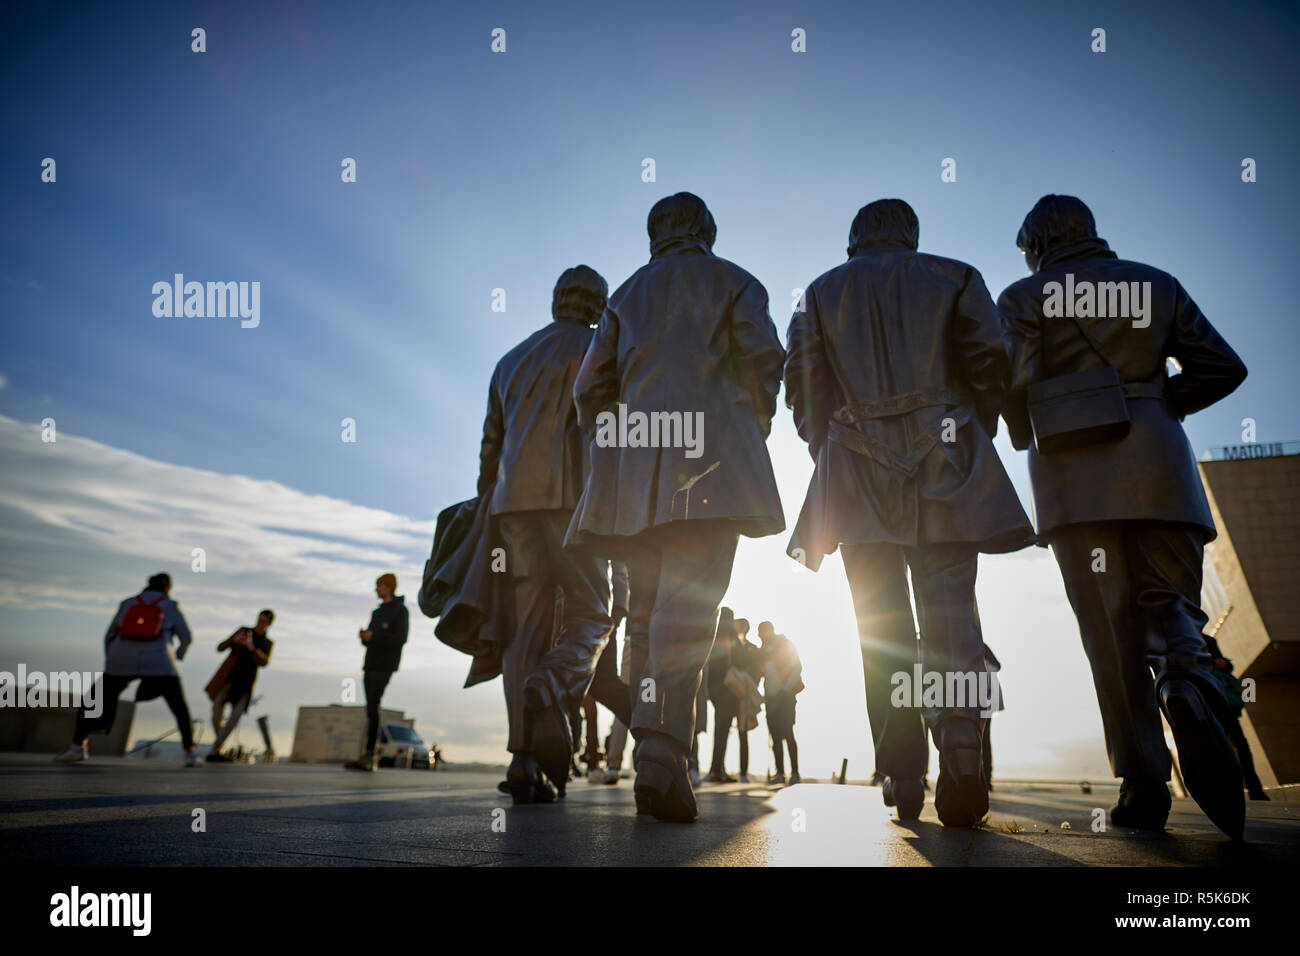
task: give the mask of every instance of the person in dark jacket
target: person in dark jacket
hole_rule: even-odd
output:
[[[627,632],[632,647],[637,808],[662,820],[691,821],[698,815],[687,767],[696,727],[695,702],[715,630],[718,605],[728,586],[739,535],[757,537],[781,532],[785,523],[766,445],[785,356],[769,314],[767,292],[754,276],[712,252],[717,226],[704,202],[690,193],[679,193],[656,202],[647,219],[651,257],[611,297],[578,374],[573,393],[582,429],[591,437],[591,470],[568,532],[566,547],[626,561],[632,586]]]
[[[753,687],[753,693],[737,700],[739,710],[736,721],[739,744],[739,757],[740,761],[739,782],[749,783],[749,733],[752,724],[757,727],[758,706],[761,706],[757,688],[765,669],[764,655],[761,647],[750,643],[747,638],[750,628],[749,619],[737,618],[734,622],[736,641],[732,656],[732,664],[748,678]]]
[[[950,701],[925,717],[918,706],[891,707],[892,674],[912,675],[918,647],[906,576],[909,568],[916,592],[923,670],[977,677],[984,671],[983,640],[974,597],[978,554],[1013,551],[1033,542],[1030,523],[992,444],[1009,366],[997,311],[979,272],[967,263],[918,252],[919,224],[913,209],[903,200],[885,199],[860,208],[851,226],[847,261],[813,280],[790,324],[786,401],[817,465],[787,553],[814,571],[839,546],[857,614],[869,718],[885,800],[904,820],[917,818],[925,801],[922,778],[928,763],[925,722],[940,752],[940,776],[935,795],[936,811],[947,826],[974,826],[987,812],[987,787],[981,772],[981,721],[979,701]]]
[[[577,425],[573,397],[575,376],[608,296],[604,278],[582,264],[562,273],[553,291],[552,322],[509,351],[497,365],[492,376],[480,454],[479,495],[490,496],[490,512],[504,544],[506,565],[513,587],[514,632],[503,655],[503,680],[509,724],[508,748],[513,755],[507,778],[515,803],[550,797],[543,774],[563,793],[568,778],[573,747],[569,715],[579,707],[611,630],[608,562],[599,556],[569,554],[562,547],[566,529],[581,491],[584,474],[584,443]],[[562,593],[562,618],[557,639],[552,643],[558,587]]]
[[[714,719],[712,762],[706,781],[716,783],[736,782],[725,772],[725,756],[732,723],[738,720],[740,713],[740,700],[725,684],[726,675],[736,663],[734,656],[738,641],[734,613],[730,608],[722,607],[719,612],[716,636],[708,658],[706,683],[709,700],[713,705]],[[747,771],[747,751],[742,725],[741,732],[743,768]]]
[[[765,663],[763,689],[763,696],[767,717],[767,725],[773,748],[775,772],[770,782],[776,784],[786,784],[784,754],[788,752],[791,765],[790,785],[802,782],[798,767],[798,746],[794,735],[797,695],[803,690],[802,665],[793,642],[783,634],[776,634],[771,621],[763,621],[758,628]]]
[[[399,669],[402,649],[408,637],[409,615],[402,596],[396,595],[397,579],[393,573],[385,573],[376,579],[376,594],[382,603],[373,611],[368,628],[359,631],[359,638],[366,648],[363,664],[363,681],[366,699],[367,730],[365,751],[358,759],[345,765],[349,770],[374,771],[376,766],[375,749],[379,731],[381,698],[394,673]]]
[[[1093,672],[1112,771],[1124,781],[1111,819],[1116,825],[1161,829],[1169,811],[1171,762],[1159,719],[1162,709],[1171,724],[1187,788],[1210,818],[1230,836],[1239,837],[1245,824],[1240,769],[1223,727],[1229,716],[1220,686],[1211,674],[1203,631],[1208,619],[1199,606],[1204,546],[1217,532],[1181,419],[1229,395],[1246,378],[1245,366],[1174,277],[1150,266],[1118,258],[1097,232],[1091,210],[1076,197],[1050,195],[1042,197],[1026,217],[1016,239],[1032,275],[1009,286],[998,299],[1012,347],[1013,371],[1004,415],[1014,447],[1028,450],[1038,535],[1054,551]],[[1029,412],[1030,386],[1059,376],[1110,367],[1117,371],[1130,424],[1126,435],[1043,453],[1038,449]],[[1176,376],[1166,372],[1170,357],[1182,368]]]
[[[260,612],[255,627],[240,627],[217,647],[218,652],[229,650],[230,654],[205,688],[213,703],[213,727],[216,736],[205,761],[215,763],[228,763],[233,761],[222,752],[225,742],[238,725],[250,705],[258,671],[269,664],[274,642],[266,635],[275,617],[273,610],[265,609]],[[231,708],[229,717],[223,721],[223,711],[228,704]]]

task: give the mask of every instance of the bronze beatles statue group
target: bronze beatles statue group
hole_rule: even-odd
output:
[[[910,820],[922,812],[929,731],[940,754],[935,809],[945,826],[973,827],[989,810],[980,748],[986,720],[977,701],[944,699],[942,706],[891,706],[891,676],[920,662],[924,671],[977,676],[987,667],[975,593],[978,555],[1046,544],[1056,556],[1093,672],[1112,769],[1123,785],[1111,818],[1116,825],[1160,829],[1167,820],[1171,764],[1159,715],[1170,721],[1188,790],[1215,823],[1236,839],[1245,825],[1240,768],[1224,728],[1227,702],[1210,672],[1199,600],[1203,546],[1216,532],[1180,419],[1228,395],[1246,376],[1244,365],[1171,275],[1112,253],[1079,199],[1046,195],[1028,214],[1017,238],[1032,276],[1010,285],[995,304],[975,267],[918,251],[918,217],[901,199],[876,200],[856,213],[846,260],[810,283],[782,346],[760,281],[712,252],[717,226],[702,199],[680,192],[655,203],[648,217],[650,260],[614,291],[587,265],[568,269],[554,286],[553,321],[507,352],[492,373],[476,498],[443,512],[421,602],[443,640],[475,656],[468,684],[502,673],[509,721],[509,788],[516,802],[548,801],[567,779],[572,751],[568,715],[587,690],[612,629],[609,563],[626,566],[631,672],[614,712],[631,718],[637,812],[686,823],[698,815],[686,764],[694,733],[697,693],[740,537],[778,534],[786,527],[766,444],[781,387],[816,466],[787,552],[813,569],[840,548],[855,605],[872,736],[886,803]],[[1029,449],[1037,535],[991,443],[1001,416],[1017,449]],[[691,421],[701,423],[694,443],[678,440]]]

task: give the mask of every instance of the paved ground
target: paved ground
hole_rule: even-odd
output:
[[[993,866],[1148,865],[1243,866],[1293,864],[1300,852],[1300,803],[1250,803],[1246,846],[1232,846],[1188,800],[1177,800],[1165,834],[1092,830],[1093,808],[1110,806],[1117,791],[1104,785],[1085,795],[1077,787],[1004,784],[995,791],[988,827],[978,831],[945,830],[928,803],[919,823],[895,823],[875,787],[808,784],[785,788],[735,784],[701,788],[701,820],[690,826],[666,825],[635,816],[630,780],[611,787],[574,781],[565,800],[555,805],[514,808],[496,789],[496,774],[384,770],[370,777],[320,765],[208,766],[186,770],[171,760],[97,758],[83,765],[61,766],[40,755],[0,754],[0,863],[150,866],[206,865],[286,866],[431,865],[810,865]],[[193,832],[196,808],[204,811],[207,832]]]

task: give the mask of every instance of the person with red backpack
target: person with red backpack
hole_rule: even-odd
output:
[[[162,696],[177,721],[189,768],[197,765],[190,715],[177,667],[192,642],[191,632],[177,604],[170,599],[171,581],[169,574],[159,573],[150,578],[144,591],[122,601],[105,635],[106,659],[97,699],[102,703],[102,712],[94,718],[85,709],[78,715],[72,743],[69,749],[55,758],[56,762],[76,762],[88,759],[87,736],[96,731],[109,732],[116,715],[118,698],[133,680],[141,679],[136,701]],[[178,643],[172,648],[173,637]]]

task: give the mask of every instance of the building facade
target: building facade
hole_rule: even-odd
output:
[[[1205,454],[1199,467],[1220,536],[1207,546],[1203,605],[1210,617],[1209,630],[1233,664],[1236,677],[1253,683],[1254,700],[1247,700],[1241,723],[1264,787],[1300,783],[1300,620],[1292,603],[1300,594],[1300,454],[1288,453],[1297,443],[1239,445]]]
[[[332,704],[327,706],[302,706],[298,711],[290,762],[311,763],[339,763],[354,759],[364,749],[366,726],[365,706]],[[403,711],[380,708],[381,723],[401,723],[413,728],[415,719],[406,717]]]

